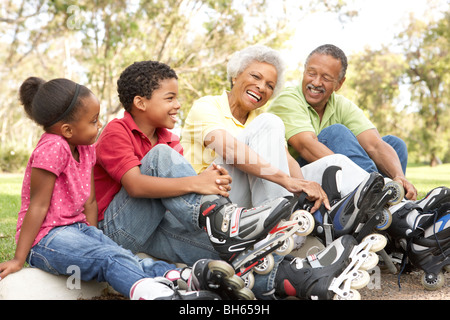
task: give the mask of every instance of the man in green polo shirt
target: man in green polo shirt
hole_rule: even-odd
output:
[[[413,200],[417,199],[417,192],[415,188],[405,177],[407,161],[407,151],[405,143],[397,137],[389,135],[382,138],[376,128],[359,107],[346,98],[335,93],[344,84],[347,65],[347,58],[342,50],[333,45],[325,44],[312,51],[306,61],[301,86],[287,87],[271,104],[268,111],[277,115],[283,120],[286,130],[286,139],[291,153],[301,165],[305,165],[330,154],[339,153],[347,156],[367,172],[377,171],[403,184],[407,198]]]

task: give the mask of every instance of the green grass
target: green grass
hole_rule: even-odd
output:
[[[17,215],[20,208],[20,194],[23,175],[21,174],[13,175],[9,174],[5,175],[0,175],[0,262],[11,259],[14,255],[15,247],[15,238]],[[436,167],[432,167],[420,165],[414,165],[408,166],[407,173],[407,177],[416,187],[418,191],[419,199],[423,198],[431,189],[440,186],[445,186],[450,187],[450,164],[446,164]]]
[[[22,174],[14,175],[9,174],[5,175],[0,175],[0,262],[2,262],[13,258],[15,250],[15,237],[17,217],[18,212],[20,209],[20,195],[23,176]]]
[[[427,192],[436,187],[443,186],[450,187],[450,164],[445,164],[438,166],[434,167],[419,165],[412,165],[407,167],[406,176],[409,181],[413,183],[418,191],[418,199],[423,198],[427,193]]]

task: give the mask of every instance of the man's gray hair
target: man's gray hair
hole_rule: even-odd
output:
[[[330,44],[326,44],[318,47],[311,52],[307,58],[305,64],[305,69],[312,55],[317,54],[325,55],[329,55],[335,58],[336,59],[340,60],[342,66],[341,69],[339,76],[339,81],[343,79],[345,77],[347,68],[348,66],[347,58],[345,54],[341,49],[334,45]]]
[[[285,65],[278,51],[275,50],[263,45],[253,45],[234,53],[231,57],[227,65],[227,78],[233,87],[232,79],[236,77],[246,69],[252,62],[264,62],[273,65],[277,71],[277,82],[274,88],[272,97],[275,97],[282,89],[284,82]]]

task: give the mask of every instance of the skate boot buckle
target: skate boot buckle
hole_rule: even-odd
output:
[[[223,232],[227,232],[229,229],[229,227],[232,215],[235,210],[237,206],[234,204],[230,205],[225,209],[225,211],[221,226],[221,231]]]

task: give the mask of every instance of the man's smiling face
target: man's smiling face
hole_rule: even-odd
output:
[[[323,109],[326,105],[330,97],[333,92],[339,90],[345,80],[345,77],[340,80],[339,76],[342,66],[341,61],[329,55],[315,53],[311,56],[305,67],[302,84],[302,90],[306,100],[314,109]]]

